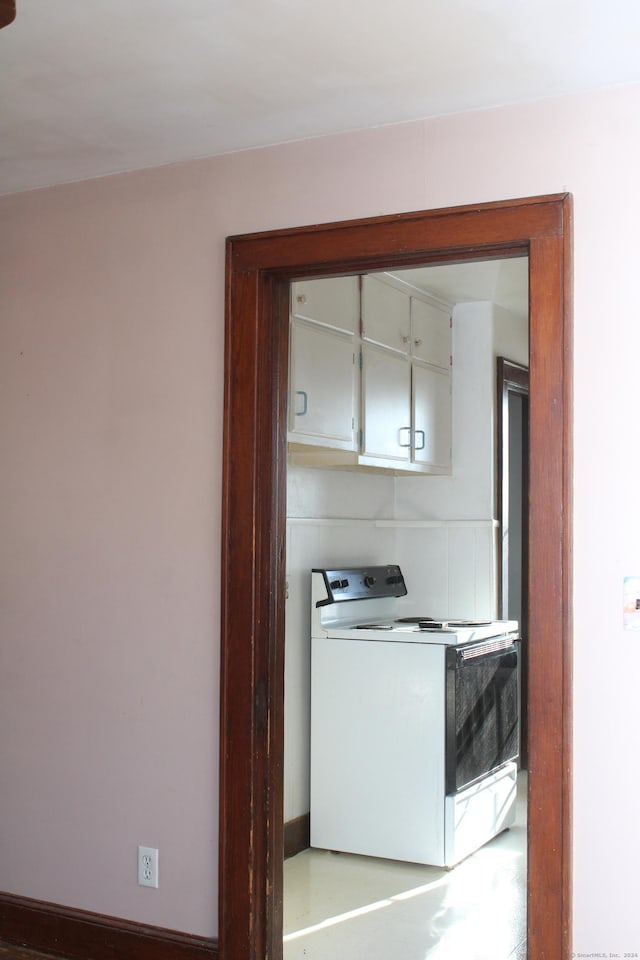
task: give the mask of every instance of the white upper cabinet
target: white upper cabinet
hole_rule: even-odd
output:
[[[358,331],[360,315],[360,301],[359,276],[344,277],[299,281],[291,284],[291,312],[292,316],[313,321],[354,334]]]
[[[449,313],[395,278],[367,276],[298,281],[291,286],[289,428],[290,455],[299,463],[358,465],[398,471],[446,474],[451,470],[451,330]]]
[[[411,329],[410,298],[402,291],[372,276],[363,276],[362,281],[362,336],[364,340],[379,344],[400,352],[408,353],[410,349]]]
[[[423,361],[445,368],[449,368],[451,364],[451,325],[450,312],[418,298],[410,297],[411,323],[411,350],[412,356]]]
[[[449,311],[433,304],[396,281],[367,276],[362,279],[362,431],[360,463],[419,472],[443,474],[450,472],[451,459],[451,324]]]
[[[359,353],[357,366],[355,334],[359,327],[359,277],[346,277],[298,282],[291,285],[289,408],[288,441],[354,452],[357,448],[357,429],[359,370]]]

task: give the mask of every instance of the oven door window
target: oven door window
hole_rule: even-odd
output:
[[[447,652],[446,691],[446,793],[453,794],[518,756],[519,750],[518,650],[515,644],[508,649],[465,659],[461,649],[449,648]]]

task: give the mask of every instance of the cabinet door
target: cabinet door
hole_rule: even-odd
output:
[[[413,357],[432,364],[448,369],[450,365],[451,349],[451,329],[449,312],[440,309],[424,301],[411,297],[411,349]]]
[[[408,353],[410,344],[410,299],[407,294],[371,276],[364,276],[362,288],[362,336],[366,340],[386,346],[392,349]]]
[[[451,463],[451,378],[449,372],[413,362],[412,374],[413,426],[413,462],[422,466],[429,466],[437,472],[449,472]]]
[[[379,458],[403,463],[409,462],[411,441],[411,412],[410,363],[407,357],[369,344],[363,344],[362,395],[362,456]]]
[[[289,440],[347,450],[356,450],[356,371],[353,336],[294,318],[291,322],[289,421]]]
[[[359,277],[355,276],[299,281],[291,284],[291,315],[297,317],[314,321],[352,333],[357,331],[359,322],[360,304]]]

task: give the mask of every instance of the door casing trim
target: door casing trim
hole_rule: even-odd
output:
[[[220,771],[219,939],[221,960],[281,960],[282,922],[285,541],[286,529],[286,439],[289,281],[295,278],[357,273],[406,266],[529,255],[530,344],[530,478],[529,593],[530,597],[528,903],[528,956],[540,960],[570,956],[571,944],[571,692],[572,344],[571,305],[572,199],[568,193],[274,231],[227,238],[227,259],[223,491]]]

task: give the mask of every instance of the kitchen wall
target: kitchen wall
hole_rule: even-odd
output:
[[[619,667],[633,661],[639,636],[622,628],[623,577],[639,573],[640,457],[635,439],[640,325],[636,320],[637,249],[640,85],[362,131],[1,198],[0,215],[2,497],[0,501],[0,753],[0,889],[209,936],[217,931],[217,777],[221,450],[223,387],[224,242],[228,234],[571,190],[575,201],[574,654],[574,950],[629,953],[640,949],[636,915],[636,867],[640,854],[635,808],[640,776],[628,757],[634,743],[637,692],[634,671]],[[160,889],[138,888],[134,868],[137,843],[160,847]]]

